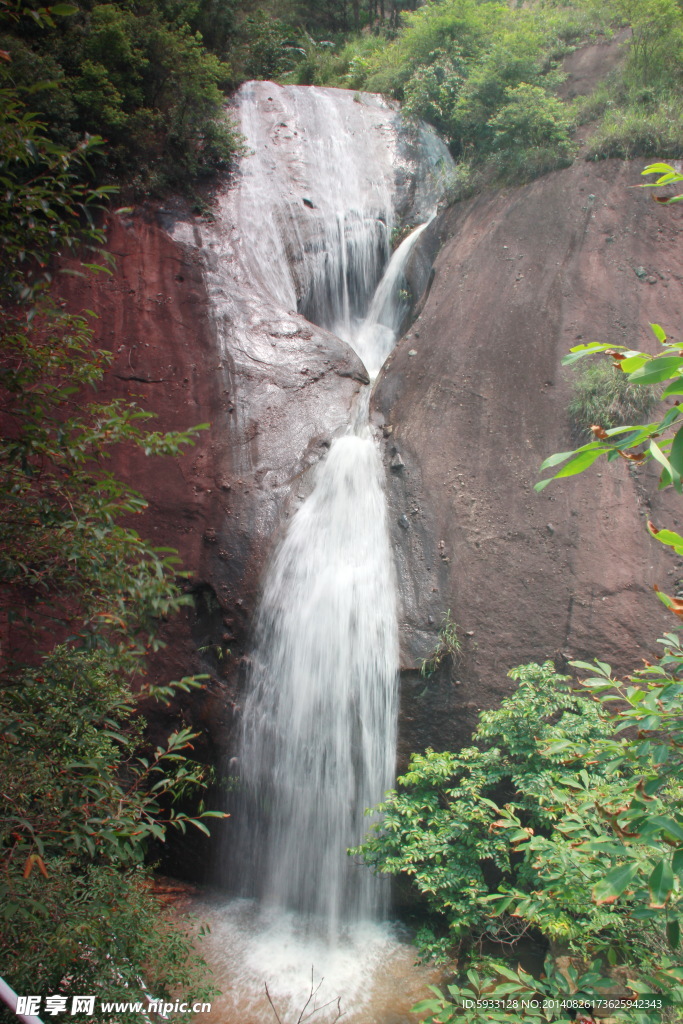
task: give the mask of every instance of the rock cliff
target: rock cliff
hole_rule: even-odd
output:
[[[430,229],[433,250],[441,246],[423,308],[382,372],[374,397],[374,420],[384,427],[388,485],[402,605],[403,661],[401,756],[428,744],[439,748],[465,741],[480,708],[494,704],[510,688],[505,671],[524,660],[598,656],[625,668],[654,653],[654,639],[673,624],[650,590],[655,581],[674,591],[683,569],[645,534],[644,517],[675,524],[681,513],[670,495],[657,495],[650,472],[612,464],[535,495],[538,465],[548,453],[573,447],[567,413],[568,383],[559,359],[576,340],[605,339],[641,346],[648,341],[647,322],[656,321],[675,337],[681,321],[680,211],[659,207],[637,189],[639,165],[580,163],[521,188],[485,194],[451,208]],[[151,503],[138,528],[152,539],[178,548],[191,575],[192,611],[166,628],[167,646],[150,668],[165,678],[204,670],[212,676],[204,692],[188,706],[152,723],[156,730],[181,714],[204,734],[199,754],[213,761],[231,752],[232,715],[240,699],[240,679],[262,568],[289,514],[307,490],[306,470],[324,455],[365,375],[357,358],[341,341],[291,310],[262,318],[252,332],[252,347],[219,343],[210,273],[200,240],[212,226],[187,216],[160,212],[112,218],[108,239],[117,262],[113,276],[69,285],[72,304],[99,312],[98,341],[116,354],[105,388],[110,395],[135,395],[168,429],[211,421],[196,447],[177,460],[149,460],[123,452],[115,468],[143,492]],[[459,627],[464,653],[452,677],[422,680],[416,669],[434,646],[441,618],[448,608]]]
[[[449,209],[438,227],[443,245],[435,262],[433,282],[422,311],[385,366],[374,397],[377,420],[385,425],[387,465],[398,452],[405,468],[388,472],[394,539],[403,605],[403,752],[429,743],[437,748],[464,741],[475,721],[477,709],[494,704],[508,690],[507,669],[524,661],[554,658],[561,667],[571,657],[600,657],[625,670],[656,651],[655,639],[676,623],[651,591],[655,582],[676,590],[683,567],[645,533],[645,518],[676,524],[681,517],[680,501],[669,493],[657,494],[655,472],[618,463],[601,464],[580,477],[550,485],[541,495],[533,491],[541,461],[549,454],[576,447],[567,413],[570,371],[560,367],[561,358],[573,344],[597,339],[656,351],[648,322],[661,323],[673,338],[681,329],[681,213],[652,202],[649,192],[637,189],[641,164],[582,162],[523,187],[480,196]],[[464,651],[453,677],[426,683],[413,670],[434,646],[434,633],[448,608],[458,625]]]

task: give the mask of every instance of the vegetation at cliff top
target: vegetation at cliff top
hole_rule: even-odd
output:
[[[574,131],[589,123],[588,156],[682,155],[683,149],[681,50],[683,43],[683,12],[677,0],[578,0],[511,5],[490,0],[431,0],[418,6],[414,0],[268,0],[119,0],[107,3],[78,0],[50,31],[33,17],[31,7],[3,0],[4,26],[0,39],[3,79],[13,87],[30,91],[32,107],[45,122],[52,140],[71,147],[86,133],[102,135],[108,146],[92,159],[99,180],[123,182],[137,196],[177,191],[197,196],[202,182],[230,168],[240,150],[239,136],[225,116],[225,101],[243,79],[258,78],[377,91],[401,100],[409,117],[427,120],[443,135],[460,167],[449,192],[452,200],[492,181],[521,181],[571,162],[575,154]],[[560,59],[581,43],[609,38],[621,25],[631,28],[624,62],[590,96],[563,100]]]
[[[683,12],[677,0],[624,0],[555,2],[550,0],[514,5],[483,0],[432,0],[413,12],[405,12],[392,40],[368,32],[335,49],[314,48],[286,79],[378,91],[401,100],[408,115],[432,123],[447,141],[459,165],[449,198],[456,199],[491,181],[521,181],[569,163],[577,150],[572,135],[580,125],[591,125],[586,154],[591,157],[645,155],[674,157],[683,154],[682,90]],[[622,43],[626,60],[590,95],[572,100],[562,99],[561,58],[582,43],[609,39],[615,30],[627,26],[631,36]]]

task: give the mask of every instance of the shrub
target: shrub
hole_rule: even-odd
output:
[[[141,866],[149,839],[163,839],[167,825],[186,827],[192,820],[174,811],[171,802],[202,783],[206,771],[185,759],[190,736],[186,729],[170,737],[168,747],[149,752],[141,750],[141,722],[133,717],[136,704],[116,656],[102,652],[88,654],[62,647],[51,652],[35,668],[4,676],[0,699],[0,775],[4,781],[0,798],[0,954],[5,975],[20,992],[32,991],[70,995],[90,992],[107,999],[143,997],[141,971],[148,989],[161,997],[180,984],[187,990],[206,992],[205,967],[194,949],[193,929],[172,927],[151,892],[149,875]]]
[[[499,813],[494,801],[510,800],[527,825],[549,836],[557,815],[543,803],[542,796],[564,773],[562,757],[544,753],[546,745],[569,737],[596,738],[605,734],[607,726],[591,700],[567,687],[567,677],[557,675],[551,663],[524,666],[509,673],[519,684],[517,691],[496,710],[481,714],[473,745],[456,754],[433,752],[412,755],[408,771],[397,780],[397,788],[379,808],[384,816],[357,851],[373,869],[409,879],[424,901],[427,919],[417,936],[422,953],[442,959],[461,943],[467,943],[486,933],[491,937],[508,933],[508,922],[494,918],[486,902],[502,880],[513,880],[532,889],[537,879],[529,862],[521,862],[495,825]],[[590,918],[588,907],[582,917]]]
[[[628,101],[625,106],[606,110],[602,123],[589,141],[586,156],[587,160],[611,157],[631,159],[637,156],[651,157],[658,154],[663,154],[670,158],[683,156],[683,116],[679,97],[669,97],[663,99],[658,97],[656,102],[652,105]]]
[[[465,977],[416,1007],[431,1024],[565,1018],[567,997],[592,1001],[609,996],[615,964],[631,992],[656,994],[678,1003],[683,993],[683,964],[680,951],[682,899],[679,881],[683,868],[683,793],[681,767],[683,650],[675,635],[664,635],[664,656],[620,682],[604,662],[572,664],[588,674],[584,692],[568,689],[566,677],[557,677],[551,664],[525,666],[510,673],[521,685],[499,710],[481,714],[474,747],[455,754],[430,752],[412,757],[409,769],[381,809],[385,814],[358,852],[377,870],[410,878],[427,903],[430,919],[417,935],[424,953],[442,958],[485,935],[513,946],[525,932],[539,936],[569,957],[562,968],[549,954],[540,980],[500,963],[486,965],[484,977],[469,968]],[[503,1008],[496,1000],[553,999],[547,1010],[544,1004]],[[661,1020],[661,1008],[647,1003],[637,1018],[644,1024]]]
[[[225,118],[223,90],[232,83],[232,67],[205,49],[200,36],[181,18],[167,16],[161,6],[149,5],[139,11],[114,3],[102,3],[73,10],[68,32],[52,31],[46,26],[25,28],[25,19],[7,28],[2,45],[11,61],[6,71],[14,85],[37,92],[37,111],[47,117],[53,142],[72,144],[85,133],[106,136],[109,147],[94,160],[100,177],[134,182],[139,193],[174,189],[191,193],[197,179],[227,168],[240,148],[238,135]]]
[[[590,427],[597,424],[605,429],[638,422],[650,413],[656,404],[661,390],[631,382],[624,373],[609,363],[601,361],[584,367],[573,375],[571,383],[572,395],[568,410],[573,421],[580,430],[590,434]]]
[[[559,152],[568,152],[570,145],[569,135],[570,119],[567,109],[558,99],[548,94],[541,87],[522,83],[506,90],[503,103],[495,114],[487,123],[493,132],[492,147],[497,150],[536,147],[554,148]]]
[[[466,68],[461,60],[442,51],[438,51],[431,55],[433,59],[429,66],[417,68],[405,85],[403,110],[407,116],[427,121],[448,138],[452,135],[452,116],[459,92],[466,79]]]

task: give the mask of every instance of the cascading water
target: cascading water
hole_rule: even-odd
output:
[[[241,874],[247,890],[267,902],[314,918],[331,942],[342,923],[376,919],[385,907],[386,883],[349,859],[346,849],[359,843],[370,825],[364,810],[379,802],[392,783],[395,759],[398,658],[396,594],[383,488],[384,468],[368,423],[368,392],[362,395],[347,434],[335,440],[318,474],[312,494],[296,515],[268,573],[258,616],[240,751],[242,798],[237,812],[241,829]],[[337,174],[330,177],[323,198],[337,210],[331,234],[319,241],[309,265],[311,283],[305,298],[309,318],[343,337],[358,352],[373,380],[393,345],[406,307],[400,288],[410,251],[426,224],[419,227],[398,248],[376,288],[378,253],[392,214],[389,206],[376,215],[377,197],[348,186],[341,192]],[[343,137],[335,137],[337,167],[341,161]]]
[[[395,591],[382,488],[383,466],[367,426],[334,441],[317,477],[314,491],[298,512],[268,574],[259,615],[249,697],[246,701],[241,756],[241,780],[245,795],[244,827],[249,837],[248,857],[258,889],[268,902],[319,917],[329,938],[335,937],[340,922],[375,917],[380,908],[382,887],[376,877],[355,865],[346,854],[347,847],[360,841],[368,824],[362,813],[391,786],[395,755],[397,640]]]
[[[360,842],[369,824],[363,811],[379,801],[392,782],[395,754],[398,647],[395,588],[383,490],[383,466],[367,421],[368,393],[364,394],[348,434],[335,440],[318,474],[314,490],[295,517],[268,573],[258,619],[249,693],[245,707],[241,749],[243,860],[256,890],[268,902],[317,917],[331,939],[341,923],[378,917],[387,890],[382,881],[349,860],[345,849]],[[392,345],[401,315],[401,300],[395,295],[404,266],[423,224],[398,249],[376,291],[365,320],[350,339],[374,376]],[[371,234],[365,245],[375,245]]]
[[[225,925],[226,942],[234,944],[234,921],[241,920],[240,984],[254,989],[260,966],[270,968],[269,986],[286,997],[291,972],[316,970],[337,976],[347,998],[354,988],[347,967],[337,970],[355,942],[368,965],[375,954],[387,957],[387,933],[375,930],[386,908],[386,884],[347,856],[346,849],[360,842],[370,823],[364,810],[378,802],[392,783],[395,755],[398,654],[396,599],[380,454],[368,421],[369,387],[357,398],[346,433],[333,440],[325,460],[317,467],[312,491],[295,515],[271,563],[263,587],[242,721],[235,851],[240,893],[259,898],[260,912],[245,903],[233,904],[233,923]],[[276,310],[297,310],[356,349],[372,381],[391,350],[408,308],[404,274],[411,251],[425,224],[414,230],[389,260],[400,167],[395,113],[378,97],[364,97],[360,105],[340,91],[251,83],[241,91],[238,109],[248,151],[240,182],[231,197],[229,254],[233,280]],[[434,182],[445,153],[429,138],[423,159],[428,172],[413,175],[412,212],[425,221],[434,202]],[[246,299],[243,321],[253,320],[254,300]],[[216,290],[227,291],[216,273]]]

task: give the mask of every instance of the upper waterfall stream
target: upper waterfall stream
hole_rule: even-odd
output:
[[[393,932],[380,925],[387,913],[387,883],[347,856],[347,848],[360,843],[370,824],[364,810],[379,802],[393,782],[397,710],[398,646],[396,591],[384,493],[384,468],[369,419],[370,386],[357,394],[345,432],[334,438],[308,486],[311,490],[285,529],[263,580],[242,717],[231,861],[234,890],[258,904],[235,901],[211,928],[227,941],[233,1003],[242,1024],[271,1020],[263,995],[264,981],[292,1012],[303,1005],[311,971],[328,976],[317,1002],[336,994],[361,1007],[372,988],[370,964],[401,956]],[[237,108],[247,151],[237,185],[226,195],[223,221],[230,229],[213,244],[219,259],[212,272],[215,292],[228,296],[220,259],[229,258],[231,280],[242,288],[242,299],[232,305],[231,343],[248,347],[256,302],[280,315],[297,311],[353,348],[373,381],[393,346],[411,305],[406,271],[413,248],[434,208],[445,151],[429,132],[412,130],[402,140],[399,114],[379,98],[317,88],[285,87],[259,82],[241,88]],[[419,224],[391,256],[392,234],[400,216]]]

